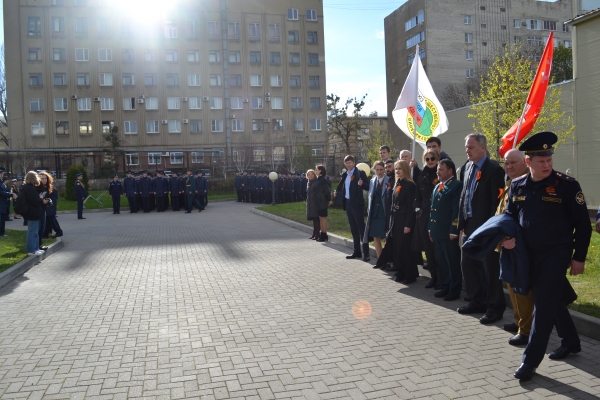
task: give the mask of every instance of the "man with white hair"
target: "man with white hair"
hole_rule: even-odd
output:
[[[413,159],[412,154],[409,150],[402,150],[399,154],[400,159],[408,162],[410,166],[411,170],[411,176],[413,181],[416,181],[419,176],[421,171],[418,166],[415,160]]]

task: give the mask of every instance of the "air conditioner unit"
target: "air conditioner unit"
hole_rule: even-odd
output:
[[[264,118],[264,122],[266,123],[270,122],[270,119],[268,118]]]
[[[141,95],[140,98],[140,99],[144,99],[147,97],[145,95]]]
[[[183,102],[187,102],[188,100],[188,98],[186,97],[182,97],[181,100]]]
[[[270,92],[266,92],[265,95],[266,96],[270,96],[271,95]]]
[[[246,98],[244,99],[243,100],[244,103],[248,103],[250,101]]]
[[[164,125],[168,124],[168,120],[162,120],[162,124]]]
[[[188,124],[189,123],[189,119],[183,119],[182,122],[184,124]]]
[[[236,116],[232,114],[231,116],[230,114],[230,119],[235,119],[236,117]]]
[[[526,27],[527,26],[527,22],[528,21],[524,20],[521,22],[521,26]]]
[[[146,101],[143,99],[138,99],[137,102],[138,104],[142,104]]]
[[[170,156],[170,152],[161,152],[161,156],[165,157],[169,157]]]
[[[271,101],[271,98],[269,97],[265,97],[265,101],[267,102]]]
[[[203,101],[209,101],[210,99],[210,98],[205,96],[204,98],[203,96]]]
[[[94,101],[96,102],[100,102],[101,100],[101,98],[99,97],[94,97]]]
[[[72,95],[71,98],[72,100],[76,100],[79,98],[75,95]]]

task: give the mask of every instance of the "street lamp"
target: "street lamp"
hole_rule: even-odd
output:
[[[274,171],[269,174],[269,178],[272,182],[272,205],[276,205],[275,197],[276,193],[275,186],[275,182],[278,178],[278,174]]]

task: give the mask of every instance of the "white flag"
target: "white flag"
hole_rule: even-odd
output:
[[[419,56],[419,50],[417,45],[416,54],[412,66],[392,114],[396,124],[405,134],[418,143],[424,143],[431,137],[438,136],[447,131],[449,123],[444,110],[436,96],[426,75]]]

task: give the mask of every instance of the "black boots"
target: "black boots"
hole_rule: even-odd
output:
[[[328,240],[328,236],[326,232],[321,232],[319,237],[315,240],[318,242],[327,242]]]

